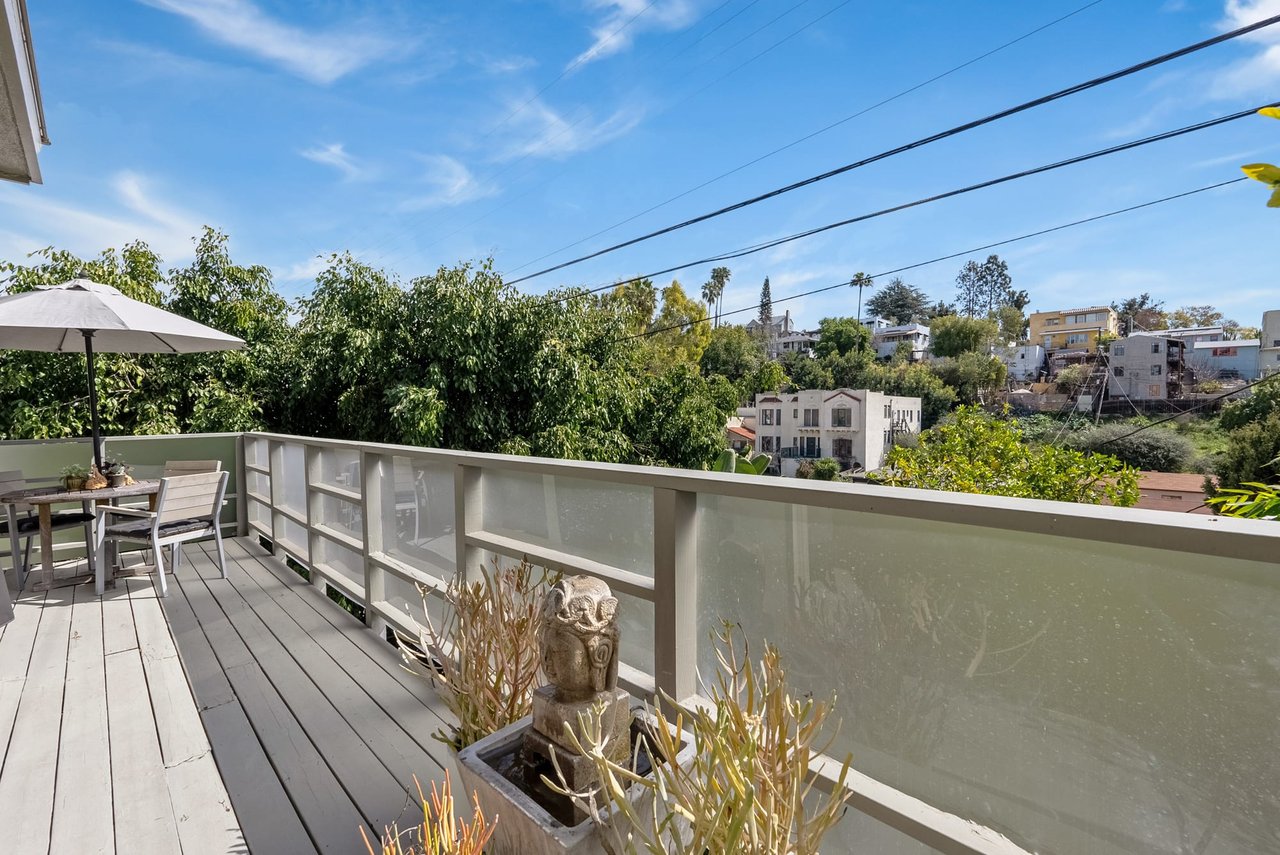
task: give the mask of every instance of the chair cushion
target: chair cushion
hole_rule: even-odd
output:
[[[169,521],[161,524],[158,532],[160,537],[207,530],[212,534],[212,523],[206,519],[182,519]],[[105,530],[106,536],[137,538],[146,539],[150,537],[151,520],[140,519],[107,526]]]
[[[81,526],[93,520],[93,514],[67,510],[52,513],[52,528],[56,530],[73,526]],[[39,531],[39,523],[38,516],[19,517],[17,521],[17,529],[19,534],[31,534]],[[0,534],[8,534],[9,529],[7,519],[0,519]]]

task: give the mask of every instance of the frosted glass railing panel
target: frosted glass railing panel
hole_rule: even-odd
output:
[[[360,506],[356,504],[327,495],[320,495],[318,504],[319,518],[312,521],[315,523],[348,535],[359,540],[363,540],[363,524]]]
[[[282,467],[276,475],[279,483],[275,485],[278,491],[274,498],[278,504],[301,514],[306,514],[306,485],[305,450],[303,446],[295,444],[285,444],[282,448]]]
[[[383,551],[395,558],[434,577],[444,578],[454,572],[455,537],[453,532],[454,514],[453,467],[400,456],[381,458],[382,510],[382,535]]]
[[[292,520],[277,514],[276,518],[277,528],[276,533],[277,539],[284,542],[295,556],[305,562],[307,555],[308,534],[306,528]]]
[[[254,471],[246,471],[246,477],[249,491],[265,498],[270,498],[270,480],[268,476]]]
[[[318,475],[319,483],[340,487],[358,492],[362,490],[360,470],[360,454],[352,450],[332,448],[319,449],[319,468]]]
[[[363,559],[360,554],[331,541],[320,538],[316,560],[316,564],[325,566],[331,571],[336,572],[363,589],[364,582]]]
[[[268,459],[268,441],[261,439],[254,439],[246,438],[244,445],[246,462],[263,468],[267,468],[269,464]]]
[[[388,573],[384,577],[383,585],[386,599],[392,606],[408,615],[416,621],[421,622],[423,617],[422,599],[415,584]],[[447,611],[444,601],[438,596],[430,596],[427,601],[428,612],[437,629],[443,627],[443,620]]]
[[[487,468],[482,475],[483,514],[484,528],[492,532],[649,576],[653,574],[653,502],[651,489],[558,476],[500,472]]]
[[[1280,566],[977,527],[700,495],[698,595],[701,637],[722,617],[741,622],[755,645],[766,638],[780,646],[796,689],[837,699],[844,727],[831,753],[853,752],[858,769],[948,812],[991,826],[1033,852],[1251,853],[1276,850],[1280,823],[1280,725]],[[700,639],[698,663],[704,674],[714,667],[710,644]]]
[[[269,531],[271,527],[271,512],[269,506],[253,500],[249,500],[247,504],[249,521],[257,523]]]

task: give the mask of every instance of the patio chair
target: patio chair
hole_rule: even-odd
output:
[[[19,592],[25,585],[29,566],[32,540],[40,538],[39,520],[33,506],[23,503],[7,505],[7,518],[0,521],[0,536],[8,535],[11,555],[15,572],[15,583]],[[94,566],[94,558],[91,547],[93,514],[77,510],[57,510],[52,512],[52,528],[54,532],[79,527],[85,531],[86,560],[92,572]],[[0,471],[0,493],[24,489],[28,485],[21,470]],[[4,571],[0,567],[0,576]]]
[[[209,460],[167,460],[164,466],[162,477],[170,477],[202,473],[217,472],[221,471],[222,461],[215,459]]]
[[[197,474],[161,478],[154,512],[135,508],[112,506],[99,506],[96,529],[97,567],[95,577],[95,592],[102,596],[105,585],[105,550],[107,541],[149,544],[154,553],[161,596],[168,596],[162,547],[171,547],[172,570],[176,571],[181,558],[181,545],[186,542],[212,537],[216,540],[219,570],[226,579],[225,555],[219,520],[229,472],[206,472]],[[126,517],[126,522],[110,522],[110,517]]]

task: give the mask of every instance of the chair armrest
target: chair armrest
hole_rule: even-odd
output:
[[[105,505],[100,505],[97,510],[97,516],[99,521],[104,520],[108,514],[115,515],[133,517],[137,518],[148,519],[156,517],[158,513],[140,508]]]

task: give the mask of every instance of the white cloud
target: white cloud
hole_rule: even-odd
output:
[[[537,65],[536,60],[527,56],[515,55],[496,57],[481,54],[472,57],[472,63],[487,73],[495,75],[511,74],[529,69]]]
[[[342,143],[331,143],[331,144],[314,147],[299,152],[302,157],[317,163],[331,167],[339,171],[348,180],[353,180],[370,177],[372,170],[349,154]]]
[[[319,253],[314,256],[282,268],[278,274],[280,281],[295,282],[314,279],[329,266],[332,253]]]
[[[85,256],[95,256],[107,247],[119,248],[135,239],[144,241],[170,264],[190,259],[194,253],[193,239],[202,229],[202,218],[158,198],[144,176],[126,170],[114,175],[108,185],[116,204],[100,211],[86,209],[28,189],[7,185],[0,192],[0,254],[12,260],[49,245]]]
[[[1251,57],[1230,66],[1216,76],[1211,88],[1212,96],[1225,99],[1256,94],[1271,95],[1280,79],[1280,27],[1274,25],[1256,31],[1242,38],[1261,46],[1261,50]],[[1226,30],[1234,29],[1280,14],[1280,0],[1227,0],[1221,25]]]
[[[390,39],[350,26],[325,32],[312,31],[274,19],[248,0],[139,0],[147,5],[187,18],[213,38],[279,65],[291,73],[316,83],[328,84],[372,62],[393,49],[395,43]]]
[[[496,186],[478,180],[464,164],[452,157],[438,154],[420,156],[425,168],[421,181],[429,188],[426,193],[418,194],[400,204],[399,209],[403,211],[423,210],[430,208],[454,206],[495,195],[498,191]]]
[[[589,0],[589,7],[603,12],[604,16],[591,30],[593,44],[569,63],[569,68],[579,67],[629,49],[638,34],[647,30],[676,30],[689,25],[694,18],[695,4],[689,0],[669,0],[665,2],[650,2],[646,0]]]
[[[521,141],[513,144],[498,156],[500,160],[509,160],[525,157],[563,158],[569,155],[589,150],[625,135],[637,126],[644,117],[643,109],[625,106],[601,121],[595,121],[590,113],[584,110],[571,120],[539,99],[534,99],[526,103],[513,106],[515,131],[508,136]]]

